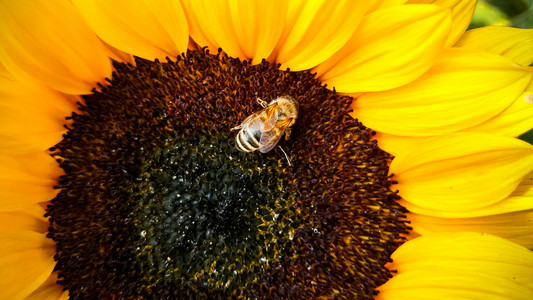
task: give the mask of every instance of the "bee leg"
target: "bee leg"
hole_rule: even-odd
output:
[[[287,128],[285,131],[285,139],[288,140],[291,133],[291,128]]]
[[[281,146],[278,146],[280,149],[284,154],[288,162],[289,166],[291,166],[291,163],[289,158],[285,151],[283,150]]]
[[[243,124],[239,125],[230,129],[230,131],[233,131],[242,129],[242,125]]]
[[[260,98],[257,98],[257,102],[264,108],[268,107],[268,103]]]

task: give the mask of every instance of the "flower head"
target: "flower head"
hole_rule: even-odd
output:
[[[465,32],[476,1],[278,1],[274,2],[202,1],[71,1],[0,2],[0,51],[3,118],[0,122],[1,148],[4,193],[0,195],[0,259],[2,263],[1,296],[12,299],[52,297],[93,298],[297,298],[301,297],[382,298],[412,297],[427,293],[439,299],[446,288],[457,298],[472,292],[487,298],[504,289],[530,295],[533,266],[529,263],[519,269],[494,270],[532,259],[529,229],[533,146],[514,138],[530,128],[533,112],[529,101],[532,85],[531,31],[495,27]],[[276,118],[258,119],[257,144],[272,126],[281,138],[277,147],[266,153],[238,151],[232,129],[262,109],[262,104],[283,96],[292,96],[299,105],[297,121],[285,132]],[[444,284],[461,273],[464,284]],[[483,289],[485,280],[494,284]],[[462,269],[454,267],[467,260]]]

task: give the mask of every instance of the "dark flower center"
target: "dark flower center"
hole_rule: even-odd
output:
[[[377,286],[385,282],[390,275],[385,266],[407,228],[403,220],[405,210],[396,203],[397,195],[389,190],[388,162],[392,157],[378,148],[371,131],[347,115],[352,99],[327,89],[309,72],[280,71],[278,66],[265,61],[256,65],[220,54],[212,55],[203,51],[190,51],[185,55],[164,63],[136,59],[136,66],[116,63],[112,80],[98,92],[86,97],[62,141],[51,149],[65,172],[59,183],[60,192],[49,208],[50,236],[57,244],[56,258],[60,281],[74,299],[139,298],[143,299],[226,298],[230,297],[261,298],[372,297]],[[246,117],[262,108],[257,102],[258,97],[268,102],[284,95],[294,97],[299,105],[299,114],[289,139],[279,141],[292,161],[290,166],[279,147],[265,154],[257,152],[243,153],[235,148],[235,134],[229,130],[240,124]]]
[[[180,135],[155,152],[141,168],[133,170],[136,183],[130,200],[136,205],[133,210],[134,235],[137,263],[144,272],[143,277],[147,285],[164,282],[170,286],[186,281],[186,287],[196,290],[225,289],[229,291],[251,287],[253,280],[259,280],[257,269],[267,269],[271,263],[279,263],[281,258],[289,254],[290,238],[294,233],[294,227],[300,226],[301,222],[295,214],[286,208],[294,204],[294,196],[283,191],[282,173],[277,160],[272,157],[256,157],[239,153],[230,145],[230,135],[226,133],[215,135],[194,134]]]

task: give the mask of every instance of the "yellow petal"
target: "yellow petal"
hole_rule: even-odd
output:
[[[0,299],[23,299],[32,293],[48,279],[55,265],[53,256],[55,251],[55,245],[51,239],[47,239],[45,234],[38,233],[32,231],[15,230],[11,231],[0,231]]]
[[[342,0],[338,1],[324,0],[314,1],[291,1],[286,20],[287,24],[276,48],[276,62],[281,63],[281,69],[289,68],[294,71],[310,69],[329,58],[336,52],[345,45],[348,40],[352,37],[367,10],[377,1],[358,1]]]
[[[127,63],[134,65],[135,65],[134,56],[131,54],[120,50],[102,41],[104,43],[106,52],[109,57],[114,60],[118,62],[122,62]]]
[[[55,271],[42,285],[29,296],[24,300],[68,300],[68,291],[63,291],[63,287],[59,284],[57,284],[57,274]]]
[[[48,231],[49,223],[44,217],[45,211],[42,206],[38,205],[33,205],[22,211],[18,211],[0,212],[0,230],[12,230],[16,229],[21,230],[29,230],[41,233],[44,233]]]
[[[254,64],[260,63],[263,58],[270,56],[282,32],[285,22],[285,17],[288,6],[288,1],[241,1],[237,0],[227,1],[216,1],[182,0],[191,29],[191,37],[201,46],[210,46],[210,50],[215,51],[219,46],[230,56],[245,59],[252,58]]]
[[[459,270],[483,271],[489,275],[497,275],[533,289],[533,254],[530,250],[499,237],[493,235],[473,232],[458,232],[454,233],[435,233],[412,240],[399,247],[392,255],[393,262],[390,267],[401,272],[413,270],[419,270],[433,266],[449,266]],[[508,264],[507,270],[498,270],[502,264]],[[459,264],[453,265],[454,261]]]
[[[207,47],[213,53],[217,53],[219,46],[210,32],[206,30],[207,26],[203,24],[209,21],[203,17],[202,13],[203,13],[201,1],[185,0],[180,0],[182,6],[184,10],[188,23],[190,37],[201,47]]]
[[[517,188],[507,197],[496,203],[488,206],[469,211],[454,211],[434,210],[417,206],[403,200],[399,202],[410,211],[419,214],[429,216],[445,218],[464,218],[488,216],[515,212],[526,211],[533,209],[533,188],[533,172],[523,177]]]
[[[444,44],[450,29],[450,14],[447,9],[443,9],[435,5],[412,5],[395,6],[379,10],[366,16],[362,21],[353,36],[344,47],[329,59],[315,68],[321,81],[335,88],[339,92],[350,93],[387,90],[403,85],[415,79],[427,71]]]
[[[408,1],[406,0],[373,0],[374,4],[370,7],[368,11],[369,13],[372,12],[389,7],[399,5],[405,4]]]
[[[105,42],[118,49],[146,59],[152,60],[157,58],[164,61],[167,56],[174,58],[187,50],[189,39],[189,32],[186,17],[179,1],[166,0],[152,1],[137,1],[117,0],[113,1],[73,0],[75,4],[89,25],[98,35]]]
[[[431,136],[453,132],[474,126],[490,119],[502,112],[516,100],[526,89],[531,81],[533,70],[516,65],[508,59],[498,55],[463,49],[451,49],[442,53],[433,66],[426,74],[409,84],[396,89],[377,93],[366,93],[359,97],[353,104],[354,111],[352,115],[367,126],[378,131],[401,136]]]
[[[430,3],[438,5],[442,7],[452,9],[452,28],[449,36],[446,42],[447,46],[453,45],[463,34],[469,25],[471,21],[475,8],[476,8],[477,0],[409,0],[408,3]]]
[[[471,128],[465,129],[466,131],[483,132],[488,132],[494,134],[513,137],[516,137],[530,130],[533,126],[533,103],[529,99],[531,96],[531,92],[526,92],[521,95],[506,110],[494,117],[478,125]]]
[[[523,29],[507,27],[488,26],[467,31],[455,45],[457,47],[482,50],[505,56],[509,58],[520,65],[527,66],[533,63],[533,29]]]
[[[104,47],[98,38],[88,27],[70,1],[38,0],[31,0],[9,1],[0,1],[0,62],[11,72],[21,73],[32,76],[53,88],[66,93],[75,94],[89,94],[96,83],[111,75],[111,68],[110,61],[105,52]]]
[[[533,248],[533,237],[530,232],[533,232],[533,210],[515,212],[482,217],[464,218],[441,218],[421,215],[413,213],[409,213],[407,217],[414,232],[423,235],[435,232],[457,232],[464,231],[483,232],[499,236],[522,246],[529,248]]]
[[[431,137],[404,136],[399,136],[381,132],[377,131],[375,136],[378,141],[378,146],[383,150],[395,156],[397,156],[402,153],[411,151],[415,145],[418,145]]]
[[[470,212],[454,213],[460,217],[450,215],[443,217],[438,217],[429,215],[414,213],[408,213],[408,218],[411,226],[416,234],[421,235],[426,235],[433,232],[448,232],[471,231],[488,233],[499,236],[522,246],[529,248],[533,248],[533,222],[530,222],[533,218],[533,186],[533,173],[530,173],[510,196],[495,204],[481,209]]]
[[[65,117],[75,110],[75,102],[80,100],[77,96],[62,94],[39,83],[31,80],[21,81],[4,72],[0,72],[0,153],[21,154],[46,150],[61,140],[63,133],[67,130],[63,127],[66,122]]]
[[[525,92],[507,108],[503,112],[484,122],[473,127],[464,129],[463,131],[474,132],[482,132],[511,137],[516,137],[526,132],[531,129],[533,122],[533,101],[528,99],[533,98],[531,92]],[[375,137],[378,141],[379,147],[385,151],[396,156],[403,152],[409,151],[418,144],[431,137],[405,136],[400,136],[377,131]]]
[[[374,299],[379,300],[431,300],[454,299],[475,299],[482,300],[486,299],[497,300],[527,300],[533,298],[533,292],[528,288],[508,280],[503,279],[495,276],[489,276],[481,272],[475,272],[466,270],[459,273],[452,269],[444,267],[437,270],[411,271],[405,272],[395,276],[384,285],[378,288],[379,294]]]
[[[407,242],[398,248],[392,255],[393,262],[389,268],[398,270],[398,274],[378,289],[380,293],[379,299],[530,299],[533,295],[533,253],[525,248],[498,237],[486,234],[467,232],[441,233],[423,236]]]
[[[191,28],[191,36],[200,46],[204,46],[201,40],[196,40],[198,32],[201,32],[203,37],[208,38],[208,45],[213,45],[211,51],[221,47],[229,56],[236,57],[243,59],[248,59],[236,41],[236,33],[231,18],[231,14],[228,1],[222,1],[186,0],[182,0],[183,6],[186,10],[186,14],[189,18],[194,15],[199,27],[194,30]],[[196,23],[188,23],[192,26]],[[221,46],[221,40],[225,44]]]
[[[47,154],[43,152],[16,156],[12,155],[0,155],[0,211],[10,211],[23,210],[38,203],[49,201],[54,198],[58,191],[52,188],[57,185],[57,181],[62,172],[56,161]]]
[[[223,49],[230,43],[237,43],[241,48],[246,58],[252,58],[254,64],[260,63],[262,59],[267,58],[272,52],[282,32],[285,23],[282,16],[286,15],[288,7],[288,1],[247,1],[233,0],[229,2],[229,9],[236,35],[235,37],[230,37],[226,35],[224,39],[219,39]]]
[[[485,207],[498,202],[510,195],[519,184],[524,176],[530,172],[533,165],[533,146],[520,140],[486,134],[466,132],[432,138],[419,145],[411,151],[399,155],[391,162],[390,171],[399,183],[392,188],[400,190],[400,196],[408,202],[423,208],[442,211],[469,211]]]

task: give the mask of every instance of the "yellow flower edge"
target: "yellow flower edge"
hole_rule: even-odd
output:
[[[430,234],[412,240],[399,247],[392,255],[393,262],[390,267],[399,273],[378,289],[380,293],[376,299],[457,299],[461,298],[478,299],[530,299],[533,295],[533,252],[497,236],[482,233],[470,232],[462,232],[452,233],[447,232]]]
[[[64,106],[61,99],[89,93],[96,83],[110,76],[109,49],[101,40],[123,52],[151,59],[183,51],[189,34],[198,44],[208,46],[214,50],[220,47],[240,58],[252,58],[255,63],[265,58],[296,69],[315,67],[331,85],[339,84],[341,91],[355,94],[398,88],[417,80],[423,73],[407,78],[404,72],[391,73],[391,58],[381,61],[371,57],[359,56],[364,65],[350,59],[357,49],[356,32],[314,27],[306,19],[318,18],[313,12],[321,11],[305,1],[291,1],[280,6],[291,17],[277,24],[277,30],[269,31],[276,11],[272,6],[264,7],[267,17],[260,23],[253,18],[240,18],[243,9],[260,11],[261,7],[242,7],[233,1],[211,20],[198,20],[190,1],[182,1],[181,6],[166,2],[171,8],[157,10],[147,2],[130,11],[139,17],[128,20],[129,14],[115,15],[112,5],[106,7],[100,2],[90,9],[85,9],[91,2],[79,0],[73,3],[57,1],[26,1],[1,3],[1,45],[15,45],[0,48],[0,61],[21,84],[41,90],[40,83],[30,83],[35,79],[56,90],[48,103],[54,106]],[[437,295],[436,299],[465,295],[496,298],[505,296],[502,290],[517,298],[531,299],[531,266],[527,265],[520,269],[510,268],[506,270],[496,268],[516,264],[509,256],[532,262],[531,251],[499,238],[481,233],[431,233],[408,242],[396,251],[391,269],[398,269],[400,274],[380,288],[380,297],[413,299],[417,296]],[[53,267],[53,248],[43,234],[42,206],[36,205],[52,198],[55,192],[51,187],[62,171],[47,158],[45,151],[51,144],[34,142],[35,138],[20,141],[13,137],[28,137],[27,131],[18,131],[6,125],[1,127],[2,132],[8,132],[12,148],[1,156],[5,171],[16,176],[1,179],[8,192],[0,196],[0,214],[7,217],[0,224],[0,243],[17,247],[2,247],[0,255],[8,268],[3,268],[0,272],[9,271],[10,281],[0,281],[2,298],[61,299],[68,297],[55,282],[56,276],[50,274]],[[353,25],[393,16],[395,11],[405,10],[416,15],[416,10],[434,12],[438,18],[424,20],[429,23],[443,16],[437,7],[452,8],[450,33],[443,29],[436,44],[451,45],[461,36],[468,23],[475,1],[458,1],[408,1],[436,4],[431,6],[395,7],[405,1],[374,1],[367,7],[367,11],[351,19]],[[447,264],[435,245],[445,246],[453,256],[448,258],[454,262],[482,257],[475,252],[468,256],[458,247],[466,240],[471,241],[470,246],[481,251],[486,262],[471,265],[459,274]],[[492,32],[486,33],[468,33],[456,44],[471,51],[484,50]],[[34,110],[35,120],[44,119],[45,132],[53,132],[50,141],[57,139],[62,120],[42,118],[42,110]],[[389,66],[382,73],[360,82],[351,82],[361,70],[373,66]],[[520,43],[515,43],[509,48],[520,47],[517,51],[511,51],[514,61],[526,63],[528,53]],[[217,22],[239,27],[241,31],[231,32],[240,39],[218,33]],[[34,11],[42,12],[29,20],[46,20],[46,26],[36,26],[36,22],[22,22],[26,30],[22,30],[16,20],[28,20],[27,16]],[[146,18],[145,11],[161,13],[175,18],[175,22]],[[268,43],[260,45],[258,37],[248,44],[250,33],[242,28],[252,24],[252,36],[259,32]],[[364,11],[360,8],[351,10],[347,8],[338,12],[338,19],[347,19],[351,13]],[[435,45],[423,51],[422,57],[437,57],[442,54],[430,49],[440,49]],[[44,166],[39,174],[32,174],[26,166],[35,162]],[[384,36],[377,29],[367,26],[363,36]],[[306,36],[306,47],[301,49],[293,42],[298,35]],[[513,189],[523,180],[525,171],[513,177]],[[313,62],[302,58],[309,55],[305,49],[317,49]],[[424,257],[419,253],[424,249],[435,250],[435,256]],[[495,109],[491,116],[504,114],[506,105],[501,103],[500,108]],[[441,283],[441,289],[425,289],[427,283]],[[41,49],[38,62],[28,49]],[[506,254],[505,258],[492,263],[495,254]],[[418,260],[407,268],[409,261],[401,259],[408,256]],[[30,153],[15,155],[20,149],[31,149]],[[433,62],[426,60],[422,70],[429,69]],[[115,26],[118,18],[130,26]],[[509,36],[505,28],[499,36],[504,40]],[[428,111],[422,108],[416,110],[421,117]],[[107,17],[94,22],[102,11]],[[290,23],[298,15],[304,16],[298,22]],[[156,31],[157,35],[147,34],[141,30]],[[325,48],[328,38],[335,42]],[[443,132],[431,132],[424,135],[439,135]],[[530,71],[524,71],[521,78],[527,77]],[[323,8],[333,6],[326,1]],[[338,50],[342,57],[333,57]],[[2,91],[14,91],[2,86]],[[398,61],[406,66],[409,61]],[[346,69],[351,64],[358,67]],[[24,255],[16,253],[18,248]],[[493,250],[486,250],[487,244]]]
[[[403,206],[410,207],[411,211],[418,211],[419,213],[412,212],[408,213],[408,218],[413,229],[410,234],[410,238],[435,232],[445,232],[472,231],[488,233],[499,236],[529,249],[533,249],[533,237],[531,233],[533,229],[533,225],[530,221],[533,216],[533,203],[531,200],[533,196],[533,173],[529,173],[522,180],[516,189],[508,196],[502,200],[494,204],[472,211],[460,212],[429,210],[424,210],[411,204],[402,201]]]
[[[526,142],[513,138],[504,137],[483,133],[462,132],[435,137],[419,144],[417,148],[405,153],[396,156],[390,166],[390,171],[399,183],[392,187],[398,189],[403,199],[412,204],[423,209],[447,212],[463,212],[474,211],[498,202],[511,194],[526,175],[532,171],[533,161],[533,146]]]

